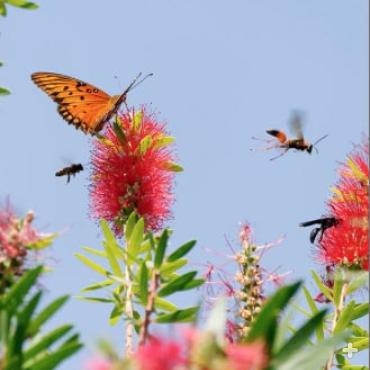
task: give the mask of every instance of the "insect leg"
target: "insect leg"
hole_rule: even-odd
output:
[[[271,160],[275,160],[281,157],[286,154],[289,149],[290,148],[285,148],[285,150],[280,154],[279,155],[272,158],[269,159]]]

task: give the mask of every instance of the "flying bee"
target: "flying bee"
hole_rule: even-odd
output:
[[[275,157],[271,158],[272,161],[282,156],[287,153],[289,149],[294,149],[300,151],[305,151],[311,154],[314,148],[318,153],[316,146],[321,140],[325,139],[329,135],[325,135],[319,139],[313,144],[305,140],[303,133],[303,116],[302,112],[294,111],[289,121],[289,125],[290,131],[296,136],[293,138],[288,138],[286,134],[282,130],[272,129],[266,130],[266,133],[275,137],[279,142],[267,147],[263,150],[269,150],[275,148],[279,148],[284,149],[282,153]],[[267,140],[268,143],[272,141]]]
[[[319,239],[317,240],[321,241],[323,237],[326,230],[332,227],[333,227],[337,226],[340,222],[340,220],[335,218],[336,217],[326,217],[314,220],[300,223],[299,226],[304,227],[306,227],[314,225],[319,225],[319,226],[311,230],[310,237],[310,241],[313,245],[316,240],[317,237],[320,233]]]
[[[79,172],[83,171],[84,169],[82,165],[83,164],[73,164],[69,166],[62,169],[55,173],[55,176],[59,177],[63,176],[67,176],[67,183],[71,182],[70,181],[71,176],[74,176]]]

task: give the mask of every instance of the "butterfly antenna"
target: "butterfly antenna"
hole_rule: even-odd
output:
[[[145,76],[141,79],[140,78],[142,75],[142,73],[139,73],[136,77],[128,87],[125,92],[127,93],[127,92],[132,90],[138,86],[143,82],[149,77],[153,76],[153,73],[150,73]]]

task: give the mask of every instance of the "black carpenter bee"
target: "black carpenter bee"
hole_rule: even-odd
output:
[[[71,176],[74,176],[79,172],[83,171],[84,169],[82,165],[83,164],[73,164],[69,166],[62,169],[55,173],[55,176],[59,177],[63,176],[67,176],[67,183],[71,182],[70,181]]]
[[[311,154],[314,148],[318,152],[316,146],[321,140],[325,139],[329,135],[325,135],[319,139],[313,144],[305,140],[303,133],[303,116],[302,112],[294,111],[289,121],[289,125],[290,131],[296,136],[293,138],[288,138],[286,134],[282,130],[272,129],[266,130],[266,133],[275,137],[279,142],[265,148],[262,150],[269,150],[275,148],[279,148],[284,149],[282,153],[275,157],[271,158],[272,161],[286,154],[289,149],[295,149],[299,151],[305,151]],[[267,142],[271,142],[268,139]]]
[[[321,241],[326,230],[332,227],[334,227],[338,225],[340,221],[334,217],[326,217],[318,219],[314,220],[300,223],[301,228],[302,227],[306,227],[314,225],[319,225],[319,226],[311,230],[310,237],[310,242],[313,244],[320,233],[319,240],[320,241]]]

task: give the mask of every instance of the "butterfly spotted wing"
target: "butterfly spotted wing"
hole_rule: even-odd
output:
[[[32,80],[58,104],[57,110],[64,120],[86,133],[94,134],[100,131],[104,125],[117,111],[120,105],[125,101],[127,93],[132,86],[133,82],[122,95],[111,96],[97,87],[75,78],[60,74],[48,72],[36,72],[31,75]]]

